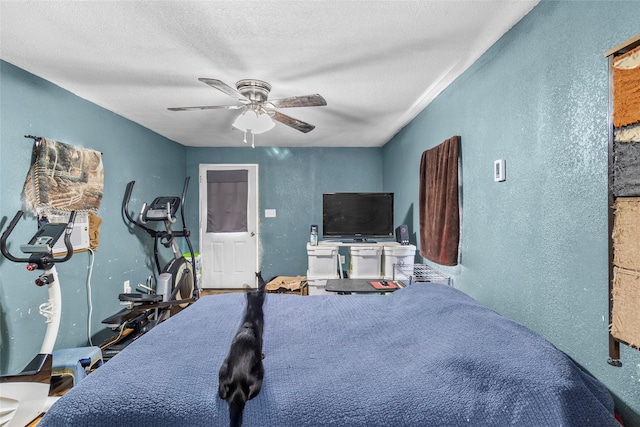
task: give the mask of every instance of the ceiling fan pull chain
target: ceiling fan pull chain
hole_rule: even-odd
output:
[[[247,143],[246,134],[248,132],[244,131],[244,135],[243,142],[246,144]]]
[[[255,135],[252,131],[251,133],[252,137],[252,148],[255,148]]]

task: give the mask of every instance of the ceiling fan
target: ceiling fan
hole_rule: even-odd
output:
[[[234,88],[217,79],[199,78],[198,80],[234,98],[242,104],[238,105],[226,105],[179,107],[167,108],[171,111],[182,111],[216,109],[244,109],[243,113],[236,120],[232,126],[245,132],[245,143],[247,131],[253,134],[265,132],[275,125],[270,119],[277,121],[305,133],[310,132],[315,126],[275,110],[279,108],[322,106],[327,105],[326,101],[320,94],[304,95],[272,100],[267,99],[272,86],[264,81],[252,79],[244,79],[237,82]]]

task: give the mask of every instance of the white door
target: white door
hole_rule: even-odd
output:
[[[258,164],[201,164],[199,168],[200,234],[200,249],[202,260],[202,288],[240,288],[247,284],[254,288],[256,283],[255,274],[259,267],[258,256]]]

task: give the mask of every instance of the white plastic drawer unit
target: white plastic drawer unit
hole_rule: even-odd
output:
[[[416,252],[416,245],[401,245],[399,246],[384,246],[383,251],[382,263],[383,269],[383,277],[386,279],[394,279],[394,265],[401,265],[405,264],[410,265],[414,264],[414,260]]]
[[[381,278],[381,262],[382,246],[353,246],[349,248],[350,259],[349,278],[359,278],[363,279],[370,278]]]
[[[325,245],[315,246],[307,243],[308,264],[307,279],[309,280],[322,279],[333,279],[338,278],[338,246]]]

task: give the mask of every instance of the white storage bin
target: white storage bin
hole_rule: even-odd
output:
[[[391,246],[384,246],[383,251],[383,277],[386,279],[393,279],[394,269],[394,264],[404,265],[402,264],[410,265],[414,264],[416,249],[416,245],[395,245]],[[395,278],[398,279],[406,279],[406,277]]]
[[[381,260],[382,246],[350,246],[349,251],[350,259],[349,278],[360,279],[375,279],[381,277]]]
[[[309,280],[324,279],[338,279],[338,246],[333,246],[324,244],[317,246],[307,243],[308,262],[307,279]]]

